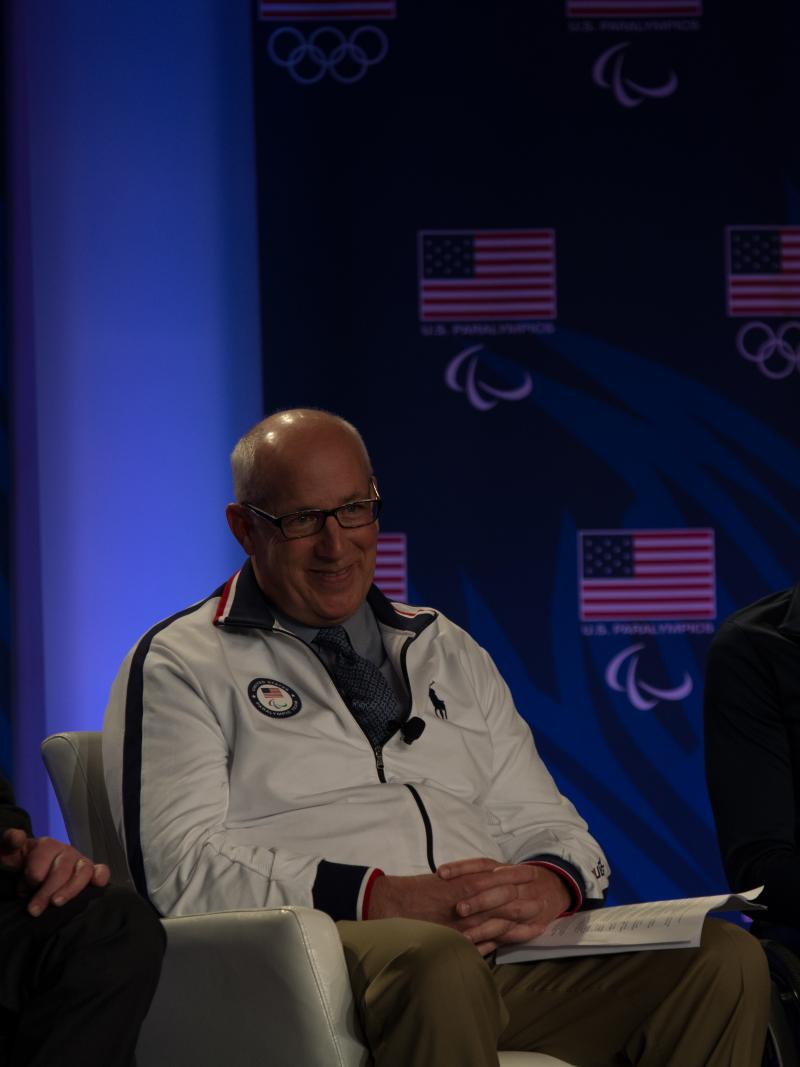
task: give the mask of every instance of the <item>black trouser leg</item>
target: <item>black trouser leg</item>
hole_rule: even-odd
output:
[[[140,1025],[145,1016],[157,984],[165,943],[163,928],[151,907],[129,890],[115,887],[104,890],[89,888],[61,908],[49,907],[36,920],[27,914],[22,901],[0,901],[0,1004],[5,1010],[0,1021],[14,1020],[13,1033],[6,1034],[5,1062],[11,1067],[124,1067],[132,1062]]]

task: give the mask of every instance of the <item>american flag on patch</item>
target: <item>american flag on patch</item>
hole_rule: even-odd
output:
[[[275,686],[261,686],[259,690],[260,695],[266,698],[274,698],[285,697],[286,693],[281,689]]]
[[[702,15],[702,0],[566,0],[566,17],[625,18],[693,17]]]
[[[311,20],[394,19],[396,15],[396,0],[259,0],[259,17],[263,20],[295,21]]]
[[[419,235],[419,279],[420,317],[422,321],[477,321],[554,319],[556,314],[555,231],[551,229],[520,229],[516,230],[452,231],[422,231]]]
[[[727,299],[729,316],[780,316],[797,314],[800,310],[800,226],[784,226],[768,227],[743,226],[728,228],[727,267]]]
[[[580,618],[585,621],[602,620],[634,620],[707,619],[716,618],[714,530],[694,529],[580,531],[579,536],[579,584]]]
[[[374,582],[388,598],[403,603],[407,603],[407,568],[406,535],[402,533],[381,533],[378,538],[376,567]]]

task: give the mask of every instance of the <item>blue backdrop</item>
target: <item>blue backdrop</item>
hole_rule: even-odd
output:
[[[227,455],[240,434],[260,416],[259,306],[252,101],[251,16],[248,0],[146,0],[134,5],[92,0],[57,5],[45,0],[13,0],[3,6],[1,21],[7,35],[7,92],[10,297],[13,464],[14,706],[14,786],[38,833],[64,834],[38,751],[43,736],[60,730],[99,729],[112,680],[127,651],[153,623],[207,594],[240,564],[241,554],[223,518],[231,487]],[[12,762],[0,734],[0,763]]]
[[[540,3],[260,2],[254,13],[265,406],[324,405],[352,419],[366,435],[385,500],[384,529],[406,537],[395,571],[412,602],[432,603],[466,626],[493,654],[562,789],[573,798],[610,854],[615,902],[717,891],[724,885],[702,776],[702,663],[714,627],[729,611],[796,578],[800,337],[800,180],[794,52],[800,28],[796,4],[739,5],[659,0],[548,0]]]

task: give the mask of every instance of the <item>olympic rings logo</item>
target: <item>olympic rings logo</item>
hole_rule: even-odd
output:
[[[279,66],[286,68],[293,79],[300,84],[308,85],[317,83],[328,73],[341,84],[352,84],[363,78],[369,68],[382,61],[388,50],[388,42],[384,33],[375,26],[361,26],[353,31],[349,38],[335,27],[321,27],[313,31],[307,39],[295,27],[283,27],[275,31],[269,39],[267,48],[269,57]]]
[[[743,325],[737,333],[736,342],[739,353],[744,358],[757,364],[762,374],[771,380],[778,380],[788,377],[796,368],[800,373],[800,321],[785,322],[775,331],[764,322],[754,321]]]

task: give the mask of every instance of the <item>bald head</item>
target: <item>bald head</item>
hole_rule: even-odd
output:
[[[237,502],[225,510],[232,533],[250,558],[256,581],[269,602],[291,619],[315,627],[337,625],[354,616],[367,597],[374,573],[378,538],[377,507],[369,508],[366,524],[353,526],[342,520],[340,510],[354,503],[378,499],[370,463],[361,437],[350,423],[329,413],[308,408],[278,412],[259,423],[240,440],[231,456]],[[315,532],[287,537],[275,520],[316,511],[329,513]]]
[[[371,463],[362,437],[353,425],[337,415],[318,409],[297,408],[274,413],[253,426],[237,443],[231,455],[231,464],[235,499],[239,502],[259,502],[263,505],[272,504],[289,467],[294,468],[303,460],[329,445],[335,447],[344,443],[356,446],[362,456],[367,477],[371,472]]]

